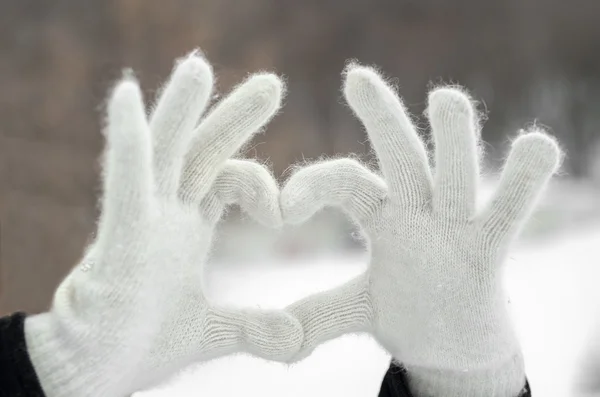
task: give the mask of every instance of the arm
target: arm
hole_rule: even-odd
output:
[[[26,315],[23,313],[16,313],[12,315],[0,318],[0,396],[13,396],[44,397],[44,394],[28,354],[24,331],[24,327]]]
[[[413,397],[410,391],[407,370],[402,366],[397,364],[392,361],[383,379],[378,397]],[[525,387],[518,397],[531,397],[531,391],[528,383],[526,383]]]

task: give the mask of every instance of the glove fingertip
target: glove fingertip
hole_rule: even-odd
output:
[[[549,174],[553,174],[557,172],[561,164],[564,157],[563,153],[556,139],[540,129],[533,129],[520,135],[513,143],[513,155],[517,157],[520,162],[527,162],[529,166],[535,167],[540,172]]]
[[[202,81],[212,85],[214,79],[212,66],[207,61],[199,50],[194,50],[189,54],[178,62],[176,73],[181,73]]]
[[[443,117],[453,116],[456,114],[463,114],[471,118],[474,118],[474,111],[471,99],[464,91],[458,88],[449,86],[440,87],[431,91],[428,97],[428,107],[427,112],[429,116],[434,118],[439,117],[445,118]]]
[[[257,106],[266,108],[269,113],[278,110],[285,92],[285,84],[278,76],[272,73],[261,73],[251,76],[248,82],[248,88],[253,93],[253,97],[256,98]]]
[[[357,102],[363,102],[367,96],[370,97],[378,92],[385,91],[387,87],[382,78],[376,70],[370,67],[353,64],[348,67],[345,72],[345,76],[344,93],[350,104]]]
[[[125,70],[123,73],[123,77],[114,88],[109,102],[108,111],[109,116],[115,115],[126,114],[133,110],[139,110],[139,105],[142,101],[142,94],[137,79],[131,70]]]

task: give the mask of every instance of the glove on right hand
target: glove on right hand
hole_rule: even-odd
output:
[[[273,74],[254,74],[217,104],[198,124],[213,89],[212,68],[201,58],[193,55],[178,66],[157,104],[150,124],[157,132],[157,140],[181,145],[183,170],[178,192],[179,199],[188,206],[188,218],[198,227],[207,230],[207,236],[211,235],[227,206],[236,203],[251,217],[268,227],[280,227],[282,223],[279,201],[279,187],[269,171],[254,161],[230,159],[253,135],[262,129],[279,110],[284,88],[283,82]],[[216,306],[209,301],[203,292],[204,257],[194,261],[189,261],[179,269],[177,286],[164,296],[171,301],[170,310],[163,316],[159,333],[137,370],[135,386],[148,387],[191,364],[234,353],[245,352],[267,359],[286,362],[299,350],[303,336],[301,327],[297,320],[283,310],[239,309]],[[172,184],[180,180],[176,175],[167,175],[165,180]]]
[[[402,104],[392,89],[371,68],[352,66],[347,72],[344,93],[349,104],[364,124],[380,162],[383,178],[350,159],[333,160],[306,167],[293,174],[280,194],[284,222],[301,223],[325,205],[340,206],[358,222],[369,240],[371,259],[367,272],[339,288],[310,297],[287,308],[303,323],[305,331],[302,356],[323,341],[348,332],[370,332],[397,360],[407,367],[413,392],[419,396],[472,397],[514,397],[524,385],[524,367],[519,346],[509,320],[500,273],[512,242],[529,216],[540,193],[559,164],[560,152],[554,140],[542,132],[534,131],[519,136],[514,142],[495,195],[482,211],[475,211],[479,173],[478,144],[478,123],[471,101],[462,91],[452,88],[440,88],[430,93],[428,115],[435,140],[435,171],[430,168],[426,151]]]

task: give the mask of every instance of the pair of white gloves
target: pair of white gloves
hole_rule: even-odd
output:
[[[201,119],[213,91],[212,67],[195,52],[179,62],[148,118],[139,87],[133,76],[125,76],[114,89],[108,103],[102,208],[96,237],[79,264],[57,288],[51,311],[26,319],[26,340],[32,361],[47,397],[124,396],[161,380],[189,364],[240,351],[287,363],[302,359],[321,343],[349,332],[370,332],[408,371],[414,396],[517,396],[524,385],[523,359],[508,316],[500,274],[511,243],[528,217],[541,191],[559,165],[560,151],[555,141],[539,130],[521,134],[514,142],[497,190],[485,208],[475,209],[479,178],[479,121],[469,97],[458,88],[441,88],[430,92],[428,114],[435,141],[435,170],[430,167],[427,152],[398,96],[373,68],[350,64],[345,73],[344,94],[352,110],[362,121],[380,161],[381,176],[348,158],[312,164],[294,173],[281,191],[268,170],[255,162],[230,158],[279,111],[285,85],[273,74],[252,75]],[[341,206],[362,228],[369,241],[371,258],[367,272],[341,287],[308,297],[283,311],[241,310],[216,307],[203,296],[203,266],[208,256],[215,227],[227,205],[235,203],[263,224],[275,227],[303,222],[324,206]]]

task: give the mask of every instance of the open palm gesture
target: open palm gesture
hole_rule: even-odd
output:
[[[324,206],[340,206],[361,226],[368,240],[371,259],[367,272],[336,289],[315,295],[293,305],[288,309],[299,318],[305,327],[304,355],[321,342],[348,332],[370,332],[395,358],[408,368],[414,387],[424,395],[444,389],[445,396],[492,396],[515,395],[524,385],[524,370],[520,349],[509,320],[499,272],[510,246],[528,217],[540,193],[559,164],[559,150],[554,140],[541,132],[533,131],[519,136],[514,142],[495,195],[481,211],[476,208],[479,178],[478,155],[479,124],[469,97],[456,88],[439,88],[429,95],[428,115],[435,140],[435,170],[430,167],[426,150],[401,102],[392,89],[370,68],[351,66],[347,72],[344,93],[349,104],[365,126],[380,163],[382,176],[377,175],[354,160],[342,159],[319,163],[301,169],[292,176],[282,191],[281,198],[284,221],[301,223]],[[502,385],[490,380],[500,376]]]

